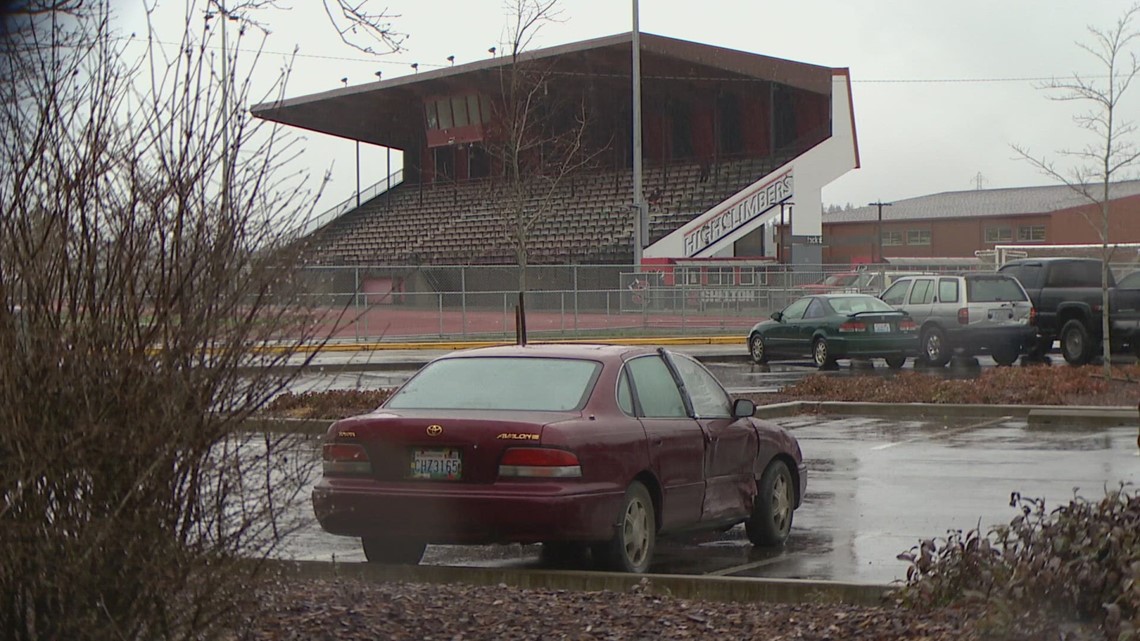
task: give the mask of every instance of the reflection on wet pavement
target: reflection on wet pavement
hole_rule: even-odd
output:
[[[752,547],[741,526],[726,532],[685,537],[662,537],[651,572],[837,580],[865,583],[886,583],[904,578],[906,565],[895,557],[925,538],[944,536],[949,530],[991,526],[1007,522],[1016,515],[1008,503],[1011,491],[1045,499],[1050,507],[1070,499],[1076,487],[1085,498],[1099,498],[1105,486],[1140,482],[1136,427],[1029,427],[1023,419],[914,420],[860,417],[797,416],[776,420],[797,435],[809,465],[809,489],[803,506],[795,514],[792,535],[786,546],[776,550]],[[427,564],[535,568],[539,563],[539,545],[501,545],[497,546],[429,546],[423,562]],[[310,517],[309,524],[284,544],[283,556],[296,559],[362,561],[358,540],[324,534]]]

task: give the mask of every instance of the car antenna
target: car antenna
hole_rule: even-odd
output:
[[[524,292],[520,290],[518,296],[518,302],[516,306],[516,344],[520,346],[526,346],[527,342],[527,336],[525,310],[524,297]]]

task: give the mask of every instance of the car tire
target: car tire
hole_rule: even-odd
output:
[[[921,358],[927,364],[934,367],[944,367],[950,360],[952,355],[947,342],[945,333],[938,327],[931,327],[924,330],[921,335],[920,344]]]
[[[386,537],[362,537],[362,544],[363,550],[368,563],[375,563],[401,565],[417,565],[421,560],[426,547],[426,542],[410,539],[398,539]]]
[[[1061,351],[1064,358],[1070,365],[1077,366],[1085,365],[1092,359],[1093,351],[1092,341],[1088,331],[1080,320],[1073,319],[1068,321],[1063,325],[1059,336]]]
[[[603,567],[615,571],[639,574],[647,571],[651,563],[655,545],[656,525],[654,505],[648,490],[642,483],[635,481],[628,488],[622,501],[613,537],[609,542],[594,547],[594,552]]]
[[[835,368],[836,360],[830,351],[827,339],[823,337],[818,337],[813,341],[812,348],[812,355],[815,365],[822,370]]]
[[[1048,354],[1052,347],[1053,340],[1049,338],[1035,337],[1031,342],[1027,350],[1026,356],[1031,361],[1043,361]]]
[[[767,466],[758,484],[758,493],[754,501],[752,513],[745,523],[746,532],[749,539],[755,546],[780,546],[788,539],[791,528],[794,510],[794,495],[795,489],[790,471],[783,461],[775,460]]]
[[[1019,350],[1012,347],[1007,347],[1003,348],[995,349],[991,352],[991,356],[998,366],[1009,366],[1015,363],[1019,356]]]
[[[901,369],[904,366],[907,359],[905,356],[890,356],[885,358],[886,364],[890,369],[895,370]]]
[[[768,360],[768,354],[764,340],[760,334],[753,334],[749,339],[749,350],[751,358],[756,364],[765,364]]]

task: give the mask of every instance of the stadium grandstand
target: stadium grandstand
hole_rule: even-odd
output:
[[[589,159],[526,197],[544,199],[533,208],[545,211],[525,234],[529,264],[631,265],[634,259],[634,183],[631,86],[633,34],[627,33],[526,52],[516,59],[500,57],[253,106],[254,117],[404,152],[402,170],[368,192],[370,197],[313,230],[311,265],[514,265],[510,176],[498,145],[507,134],[503,116],[510,113],[505,80],[524,63],[541,78],[536,107],[548,121],[541,134],[553,139],[578,127],[581,158]],[[640,33],[644,202],[649,206],[643,265],[700,260],[766,260],[818,265],[822,260],[821,188],[859,164],[847,71]],[[526,181],[548,179],[550,150],[539,140],[524,155]]]

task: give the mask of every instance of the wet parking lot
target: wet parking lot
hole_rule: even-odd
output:
[[[774,550],[751,547],[740,527],[719,534],[659,540],[653,573],[835,580],[882,584],[904,578],[906,566],[894,557],[924,538],[942,536],[949,530],[1007,523],[1016,513],[1009,505],[1011,491],[1046,499],[1050,508],[1071,499],[1075,490],[1092,500],[1103,496],[1103,488],[1140,481],[1140,454],[1135,427],[1094,427],[1077,425],[1043,428],[1010,418],[937,420],[804,416],[779,419],[800,441],[810,471],[806,502],[796,513],[792,534],[786,547]],[[504,546],[429,546],[422,563],[460,566],[539,567],[539,546]],[[305,526],[288,540],[280,552],[283,557],[308,560],[363,561],[358,540],[324,534],[310,516]]]

